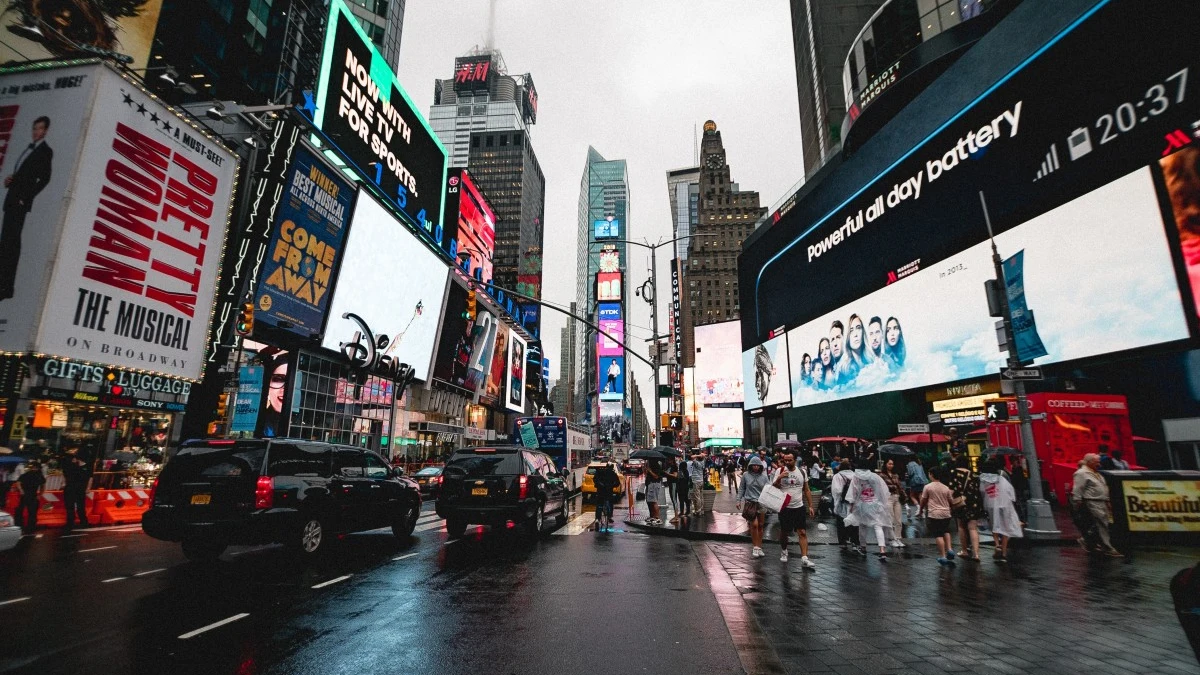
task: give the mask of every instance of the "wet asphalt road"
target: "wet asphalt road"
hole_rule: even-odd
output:
[[[687,542],[626,532],[603,535],[583,530],[593,514],[587,513],[558,532],[534,541],[512,532],[470,531],[461,539],[447,539],[440,520],[427,511],[411,541],[400,543],[386,530],[347,536],[327,559],[307,564],[282,547],[231,548],[212,567],[186,562],[177,545],[150,539],[136,527],[94,529],[70,538],[52,529],[0,556],[0,673],[79,673],[101,669],[108,673],[624,673],[726,673],[743,671],[736,650],[698,556]]]

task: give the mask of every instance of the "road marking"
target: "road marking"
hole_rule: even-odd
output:
[[[239,620],[250,615],[247,613],[240,613],[235,615],[181,635],[177,639],[189,639],[195,636],[211,630]]]
[[[451,544],[461,541],[460,539],[451,539],[444,542],[442,546],[448,546]]]
[[[61,534],[60,539],[65,538],[76,538],[86,536],[83,534],[71,534],[69,535],[62,535]]]
[[[348,574],[315,585],[310,588],[314,589],[318,589],[334,584],[339,583],[348,579],[353,575]]]
[[[0,601],[0,606],[4,606],[6,605],[13,604],[29,600],[31,599],[30,595],[25,597],[16,598],[8,600]]]
[[[108,527],[98,530],[98,532],[128,532],[141,531],[143,527],[139,524],[134,525],[130,525],[115,527]]]
[[[106,579],[101,581],[101,583],[110,583],[127,579],[131,577],[125,576],[119,576],[112,578]]]
[[[109,549],[118,548],[114,545],[110,545],[112,546],[107,546],[87,549],[83,549],[78,551],[78,553],[83,553],[92,552]]]
[[[587,512],[581,514],[553,533],[554,535],[565,536],[574,536],[579,535],[586,531],[590,530],[595,522],[595,516],[594,512]]]
[[[444,529],[444,522],[439,519],[439,520],[414,527],[414,532],[423,532],[436,529]]]
[[[140,577],[160,572],[166,571],[166,568],[158,568],[154,569],[136,573],[132,576],[136,577]]]
[[[398,561],[410,558],[419,554],[415,552],[395,557],[391,560]]]

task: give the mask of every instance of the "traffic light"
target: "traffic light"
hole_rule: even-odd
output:
[[[476,291],[472,289],[468,291],[467,308],[467,318],[472,321],[476,318],[477,310]]]
[[[248,336],[252,334],[254,323],[254,302],[247,301],[242,304],[241,310],[235,328],[236,332],[242,336]]]
[[[216,412],[216,417],[222,420],[226,418],[227,414],[227,409],[229,397],[229,393],[225,392],[220,394],[217,401]]]

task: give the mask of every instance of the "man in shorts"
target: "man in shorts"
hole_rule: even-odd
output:
[[[784,451],[781,456],[781,465],[770,476],[771,483],[789,496],[788,502],[779,513],[781,555],[780,560],[785,563],[789,560],[788,545],[789,535],[797,531],[801,555],[801,566],[807,570],[815,569],[815,565],[808,557],[808,543],[806,529],[807,517],[815,515],[811,493],[806,472],[803,467],[797,467],[795,454],[791,451]]]
[[[657,459],[649,459],[646,464],[645,475],[645,483],[646,501],[650,516],[644,521],[646,525],[662,525],[663,522],[660,517],[659,506],[663,496],[663,486],[662,482],[663,470],[662,461]]]
[[[955,523],[951,513],[952,490],[943,481],[946,471],[941,467],[935,467],[930,473],[931,482],[922,491],[920,501],[921,513],[927,516],[926,535],[936,539],[939,555],[937,561],[940,565],[952,567],[956,565],[953,561],[954,554],[951,536]]]

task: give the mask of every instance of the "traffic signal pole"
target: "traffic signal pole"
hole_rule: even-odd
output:
[[[1024,381],[1017,379],[1013,381],[1017,404],[1022,450],[1029,473],[1030,498],[1028,504],[1025,532],[1032,539],[1056,539],[1061,536],[1051,510],[1049,502],[1045,499],[1042,484],[1041,468],[1038,459]],[[996,244],[984,193],[980,190],[979,195],[992,249],[992,258],[1001,306],[1008,356],[1008,368],[1019,369],[1023,366],[1018,354],[1012,327],[1003,266]]]

